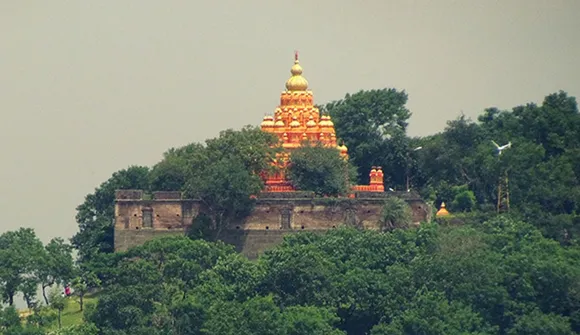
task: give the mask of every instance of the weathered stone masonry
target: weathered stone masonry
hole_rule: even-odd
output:
[[[314,198],[310,192],[264,192],[257,200],[254,210],[246,219],[223,230],[218,239],[234,245],[236,249],[250,258],[254,258],[263,251],[281,242],[285,234],[303,231],[324,231],[346,225],[369,229],[378,229],[380,213],[386,196],[397,196],[402,198],[411,206],[414,223],[431,221],[431,210],[423,200],[411,193],[384,193],[362,192],[355,193],[355,199],[339,198]],[[115,211],[115,250],[122,251],[161,235],[184,234],[201,210],[200,201],[190,199],[182,199],[180,192],[155,192],[150,195],[140,190],[120,190],[116,192]]]

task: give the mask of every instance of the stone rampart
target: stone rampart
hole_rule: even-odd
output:
[[[312,192],[290,192],[286,194],[273,193],[262,193],[257,199],[252,213],[241,222],[236,223],[221,232],[217,238],[227,243],[233,244],[237,250],[249,257],[253,258],[265,250],[281,242],[284,235],[302,231],[324,231],[346,225],[367,229],[379,229],[381,212],[386,196],[396,196],[405,200],[412,209],[414,223],[427,222],[431,220],[431,208],[415,194],[397,193],[357,192],[353,198],[315,198]],[[199,200],[183,199],[180,192],[155,192],[152,196],[138,190],[124,190],[116,192],[115,215],[115,250],[122,251],[158,236],[170,234],[184,234],[196,216],[203,210]]]

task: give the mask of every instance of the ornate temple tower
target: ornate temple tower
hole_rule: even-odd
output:
[[[266,191],[293,191],[295,187],[285,178],[284,169],[286,168],[290,152],[294,149],[301,147],[305,142],[320,143],[325,146],[337,148],[346,160],[349,154],[346,146],[337,144],[335,129],[330,116],[326,115],[320,115],[320,110],[313,105],[313,92],[308,90],[308,81],[302,76],[303,70],[299,63],[298,53],[295,53],[295,60],[290,72],[292,76],[286,81],[286,90],[281,93],[280,104],[276,109],[273,115],[265,116],[260,126],[263,131],[276,134],[284,151],[275,160],[274,165],[278,167],[277,171],[265,176]]]

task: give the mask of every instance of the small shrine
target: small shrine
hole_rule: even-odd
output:
[[[446,206],[445,202],[442,202],[439,210],[437,211],[436,216],[436,217],[449,216],[450,214],[446,208]]]

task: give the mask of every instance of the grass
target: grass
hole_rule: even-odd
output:
[[[65,308],[62,312],[61,317],[62,328],[74,325],[82,324],[84,321],[83,317],[83,313],[80,309],[79,299],[78,296],[73,295],[67,299],[67,303]],[[83,303],[85,309],[89,304],[95,304],[98,300],[98,293],[94,294],[88,294],[84,296]],[[48,328],[48,330],[58,330],[58,320],[56,319]]]

